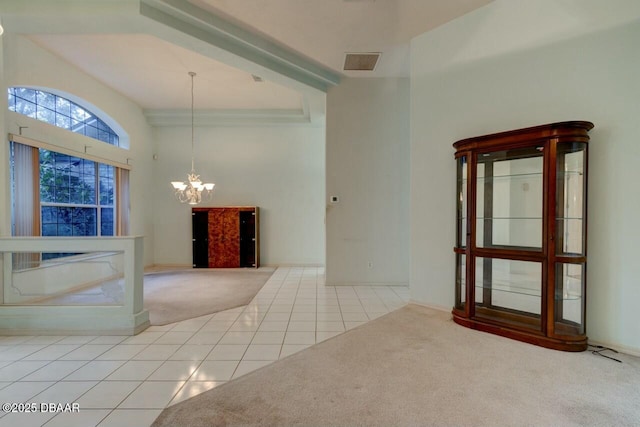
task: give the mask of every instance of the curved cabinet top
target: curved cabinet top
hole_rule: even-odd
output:
[[[490,148],[499,145],[523,143],[538,140],[544,140],[552,138],[558,138],[558,141],[570,141],[588,142],[589,138],[588,131],[594,127],[593,123],[586,121],[568,121],[554,123],[521,129],[497,133],[459,140],[452,145],[458,151],[462,151],[486,148]]]

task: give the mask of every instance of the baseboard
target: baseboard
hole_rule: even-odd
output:
[[[324,264],[306,263],[261,263],[259,267],[267,267],[276,268],[280,267],[289,268],[324,268]],[[192,264],[152,264],[144,267],[145,272],[150,271],[158,271],[176,269],[184,269],[193,268]]]
[[[410,283],[406,282],[333,282],[329,282],[324,285],[327,286],[332,286],[336,287],[343,286],[389,286],[408,287]]]
[[[409,304],[413,304],[427,308],[432,309],[443,312],[450,313],[451,311],[451,307],[445,306],[436,305],[432,304],[428,304],[416,301],[410,298],[409,303]]]
[[[163,271],[176,270],[189,269],[193,268],[193,264],[152,264],[144,267],[144,273],[151,272]]]
[[[142,332],[152,325],[148,322],[146,324],[140,325],[134,328],[108,329],[79,330],[73,329],[57,329],[53,330],[49,329],[36,329],[32,328],[16,329],[0,329],[0,336],[134,336]]]
[[[5,307],[0,310],[0,335],[14,336],[35,335],[121,335],[131,336],[137,334],[148,328],[150,324],[148,311],[144,310],[134,314],[122,314],[122,307],[88,306],[80,307],[42,307],[38,306],[18,307]],[[75,308],[75,310],[67,310],[70,308]]]
[[[260,266],[263,267],[269,267],[276,268],[280,267],[289,268],[325,268],[324,264],[310,263],[261,263]]]

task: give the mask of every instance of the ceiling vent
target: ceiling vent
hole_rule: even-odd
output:
[[[347,53],[345,57],[344,70],[347,71],[373,71],[375,68],[380,57],[381,53],[377,52],[373,52],[369,53]]]

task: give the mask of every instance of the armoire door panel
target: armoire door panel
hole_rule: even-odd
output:
[[[254,267],[256,263],[256,250],[255,252],[256,240],[255,232],[256,226],[256,217],[255,212],[249,211],[239,211],[240,225],[240,267]]]
[[[192,214],[192,237],[193,259],[193,268],[205,268],[209,267],[209,257],[208,253],[209,251],[208,212],[204,211],[194,211]]]
[[[209,268],[231,268],[240,266],[239,216],[237,208],[213,209],[209,211]]]

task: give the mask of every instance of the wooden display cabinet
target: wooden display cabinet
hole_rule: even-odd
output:
[[[551,124],[461,140],[454,144],[457,167],[457,210],[455,304],[452,312],[454,321],[464,326],[559,350],[582,351],[588,347],[585,331],[586,289],[586,197],[589,130],[593,128],[592,122],[572,121]]]
[[[192,228],[193,268],[216,268],[259,267],[259,208],[254,206],[243,207],[192,208]]]

